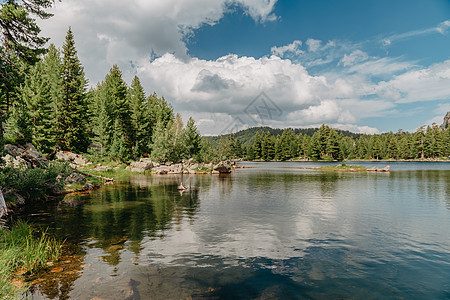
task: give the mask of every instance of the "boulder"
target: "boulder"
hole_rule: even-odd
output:
[[[74,152],[66,151],[60,151],[56,153],[56,157],[58,160],[71,162],[72,164],[77,165],[88,165],[89,163],[90,162],[86,159],[81,156],[83,155],[72,153]]]
[[[99,164],[97,165],[93,168],[93,170],[98,171],[108,171],[113,169],[111,167],[103,166]],[[127,168],[129,168],[128,166]]]
[[[390,166],[389,165],[384,168],[380,169],[378,169],[378,172],[390,172]]]
[[[446,117],[445,115],[443,123],[440,125],[440,129],[443,130],[444,130],[450,127],[450,112],[447,112]]]
[[[33,168],[42,167],[47,167],[49,163],[45,156],[36,150],[36,149],[31,143],[27,143],[25,147],[25,152],[20,157],[27,161],[31,164]]]
[[[75,173],[70,174],[65,180],[66,183],[77,183],[86,182],[86,178],[82,175],[74,172]]]
[[[30,142],[24,146],[18,146],[7,144],[4,147],[9,154],[3,158],[7,163],[10,162],[10,166],[17,168],[22,164],[29,168],[47,167],[49,163],[45,156],[38,152],[34,146]]]
[[[146,171],[151,170],[154,166],[153,162],[150,159],[146,158],[142,158],[137,162],[133,162],[130,164],[130,168],[132,172],[142,172]]]
[[[31,164],[20,157],[14,157],[9,154],[8,154],[2,158],[5,163],[5,164],[7,167],[20,168],[31,168]]]
[[[21,155],[25,150],[14,145],[8,144],[7,143],[4,147],[8,152],[11,156],[16,157]]]
[[[64,204],[74,207],[79,205],[84,203],[82,202],[84,202],[82,198],[76,197],[66,197],[63,201]]]
[[[231,173],[231,165],[229,161],[223,161],[221,162],[220,162],[216,165],[215,165],[213,169],[214,171],[218,171],[220,173]]]
[[[82,188],[83,191],[90,191],[94,189],[95,187],[94,185],[90,183],[86,183]]]

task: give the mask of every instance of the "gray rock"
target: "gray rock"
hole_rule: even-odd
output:
[[[90,191],[94,189],[95,188],[93,184],[89,183],[86,183],[82,188],[83,191]]]
[[[20,157],[27,161],[31,164],[33,168],[43,167],[47,167],[49,163],[45,156],[38,152],[34,146],[30,143],[28,143],[27,145],[26,143],[26,148],[25,152]]]
[[[220,162],[216,165],[215,165],[213,169],[214,171],[218,171],[220,173],[231,173],[231,165],[229,161],[223,161],[221,162]]]
[[[88,165],[89,163],[90,162],[86,159],[81,156],[83,155],[73,153],[69,151],[60,151],[56,153],[56,158],[59,160],[71,162],[73,164],[77,166],[82,165]]]
[[[378,172],[390,172],[390,166],[389,165],[384,168],[380,169],[378,169]]]
[[[11,156],[15,157],[20,156],[23,152],[24,154],[25,150],[14,145],[8,144],[7,143],[4,147],[8,152]]]
[[[74,172],[75,173],[70,174],[65,180],[66,183],[77,183],[86,182],[86,178],[82,175]]]
[[[154,166],[153,162],[150,159],[146,158],[142,158],[137,162],[133,162],[130,164],[130,168],[132,172],[142,172],[146,171],[151,170]]]
[[[440,126],[440,129],[443,130],[444,130],[450,127],[450,112],[447,112],[446,116],[444,118],[443,122]]]
[[[378,170],[379,169],[375,166],[366,170],[368,171],[377,172]]]
[[[79,205],[83,203],[84,201],[80,198],[66,197],[63,201],[64,204],[74,207]]]
[[[10,166],[16,167],[18,168],[22,164],[29,168],[45,167],[48,166],[48,160],[40,153],[36,149],[30,142],[24,146],[18,146],[7,144],[3,147],[8,151],[9,156],[5,156],[5,160],[11,162]]]
[[[105,171],[112,170],[112,168],[111,167],[103,166],[99,164],[95,166],[93,170],[98,171]]]
[[[7,156],[2,157],[2,159],[7,167],[20,168],[30,168],[32,167],[31,164],[19,156],[18,157],[14,157],[9,154],[5,155]]]

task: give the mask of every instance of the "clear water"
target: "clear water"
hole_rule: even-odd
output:
[[[50,227],[51,232],[64,239],[77,250],[78,272],[64,270],[36,285],[30,299],[91,299],[95,297],[104,299],[233,299],[450,299],[450,164],[405,162],[361,163],[366,165],[391,166],[391,173],[338,173],[304,169],[321,163],[290,163],[242,163],[253,168],[237,169],[229,176],[151,176],[139,175],[131,176],[128,182],[107,186],[80,198],[84,203],[31,208],[26,213],[30,221]],[[176,189],[181,180],[197,189],[180,194]]]

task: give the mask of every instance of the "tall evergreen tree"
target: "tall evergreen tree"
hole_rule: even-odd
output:
[[[135,76],[128,91],[128,99],[130,110],[130,114],[132,130],[132,137],[133,156],[137,157],[146,152],[148,152],[148,145],[151,137],[149,128],[150,124],[150,119],[146,113],[145,104],[146,106],[146,98],[144,90],[140,82],[139,78]]]
[[[253,154],[254,159],[261,159],[262,157],[262,144],[260,135],[258,130],[258,132],[256,132],[254,141],[253,146],[254,156]]]
[[[93,136],[92,141],[96,147],[100,150],[100,155],[105,156],[109,150],[113,136],[113,129],[114,121],[112,118],[111,108],[111,104],[108,100],[106,86],[105,81],[97,85],[96,89],[92,91],[91,104],[90,102],[89,108],[91,117],[92,129]]]
[[[20,98],[17,94],[17,89],[23,81],[28,66],[32,65],[38,61],[41,54],[45,53],[44,45],[49,38],[39,37],[40,29],[37,25],[35,20],[31,15],[44,19],[48,18],[52,15],[45,12],[45,9],[51,7],[53,0],[9,0],[3,2],[0,8],[0,39],[2,42],[0,46],[0,141],[3,141],[3,124],[7,117],[10,107]],[[24,104],[20,104],[15,107],[16,111]]]
[[[130,158],[132,150],[132,135],[133,131],[130,108],[127,96],[127,88],[126,84],[122,78],[122,74],[117,65],[113,65],[106,77],[104,82],[105,86],[105,93],[106,101],[110,107],[110,114],[111,122],[113,125],[113,129],[111,137],[111,146],[109,150],[109,155],[114,158],[121,160],[125,160]]]
[[[49,87],[50,96],[52,104],[51,125],[51,131],[53,135],[53,144],[55,144],[57,137],[63,136],[63,130],[62,126],[57,126],[63,122],[64,110],[64,106],[63,81],[62,63],[60,51],[52,44],[48,47],[48,53],[44,56],[42,62],[41,62],[46,83]]]
[[[195,122],[192,117],[190,117],[186,125],[184,132],[184,141],[186,149],[186,153],[189,158],[193,157],[199,154],[199,153],[201,149],[201,136],[195,124]]]
[[[59,134],[57,142],[62,149],[80,152],[86,151],[88,144],[86,133],[86,108],[85,97],[87,82],[85,78],[84,70],[78,58],[73,34],[71,28],[69,28],[62,49],[63,61],[62,68],[63,66],[62,97],[61,114],[57,124],[57,131]]]
[[[30,130],[33,140],[39,151],[46,152],[51,152],[54,147],[54,133],[52,132],[53,114],[53,109],[50,91],[50,87],[46,79],[46,74],[41,62],[32,67],[30,73],[21,89],[21,92],[23,100],[28,112]]]

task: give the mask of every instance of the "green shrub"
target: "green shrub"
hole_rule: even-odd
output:
[[[13,190],[26,197],[31,199],[35,199],[44,196],[49,193],[51,193],[54,188],[61,188],[63,183],[61,179],[67,177],[72,171],[68,164],[55,163],[51,163],[48,167],[44,168],[28,169],[16,169],[12,167],[8,167],[0,168],[0,186],[7,190]],[[58,175],[62,175],[59,178]]]

